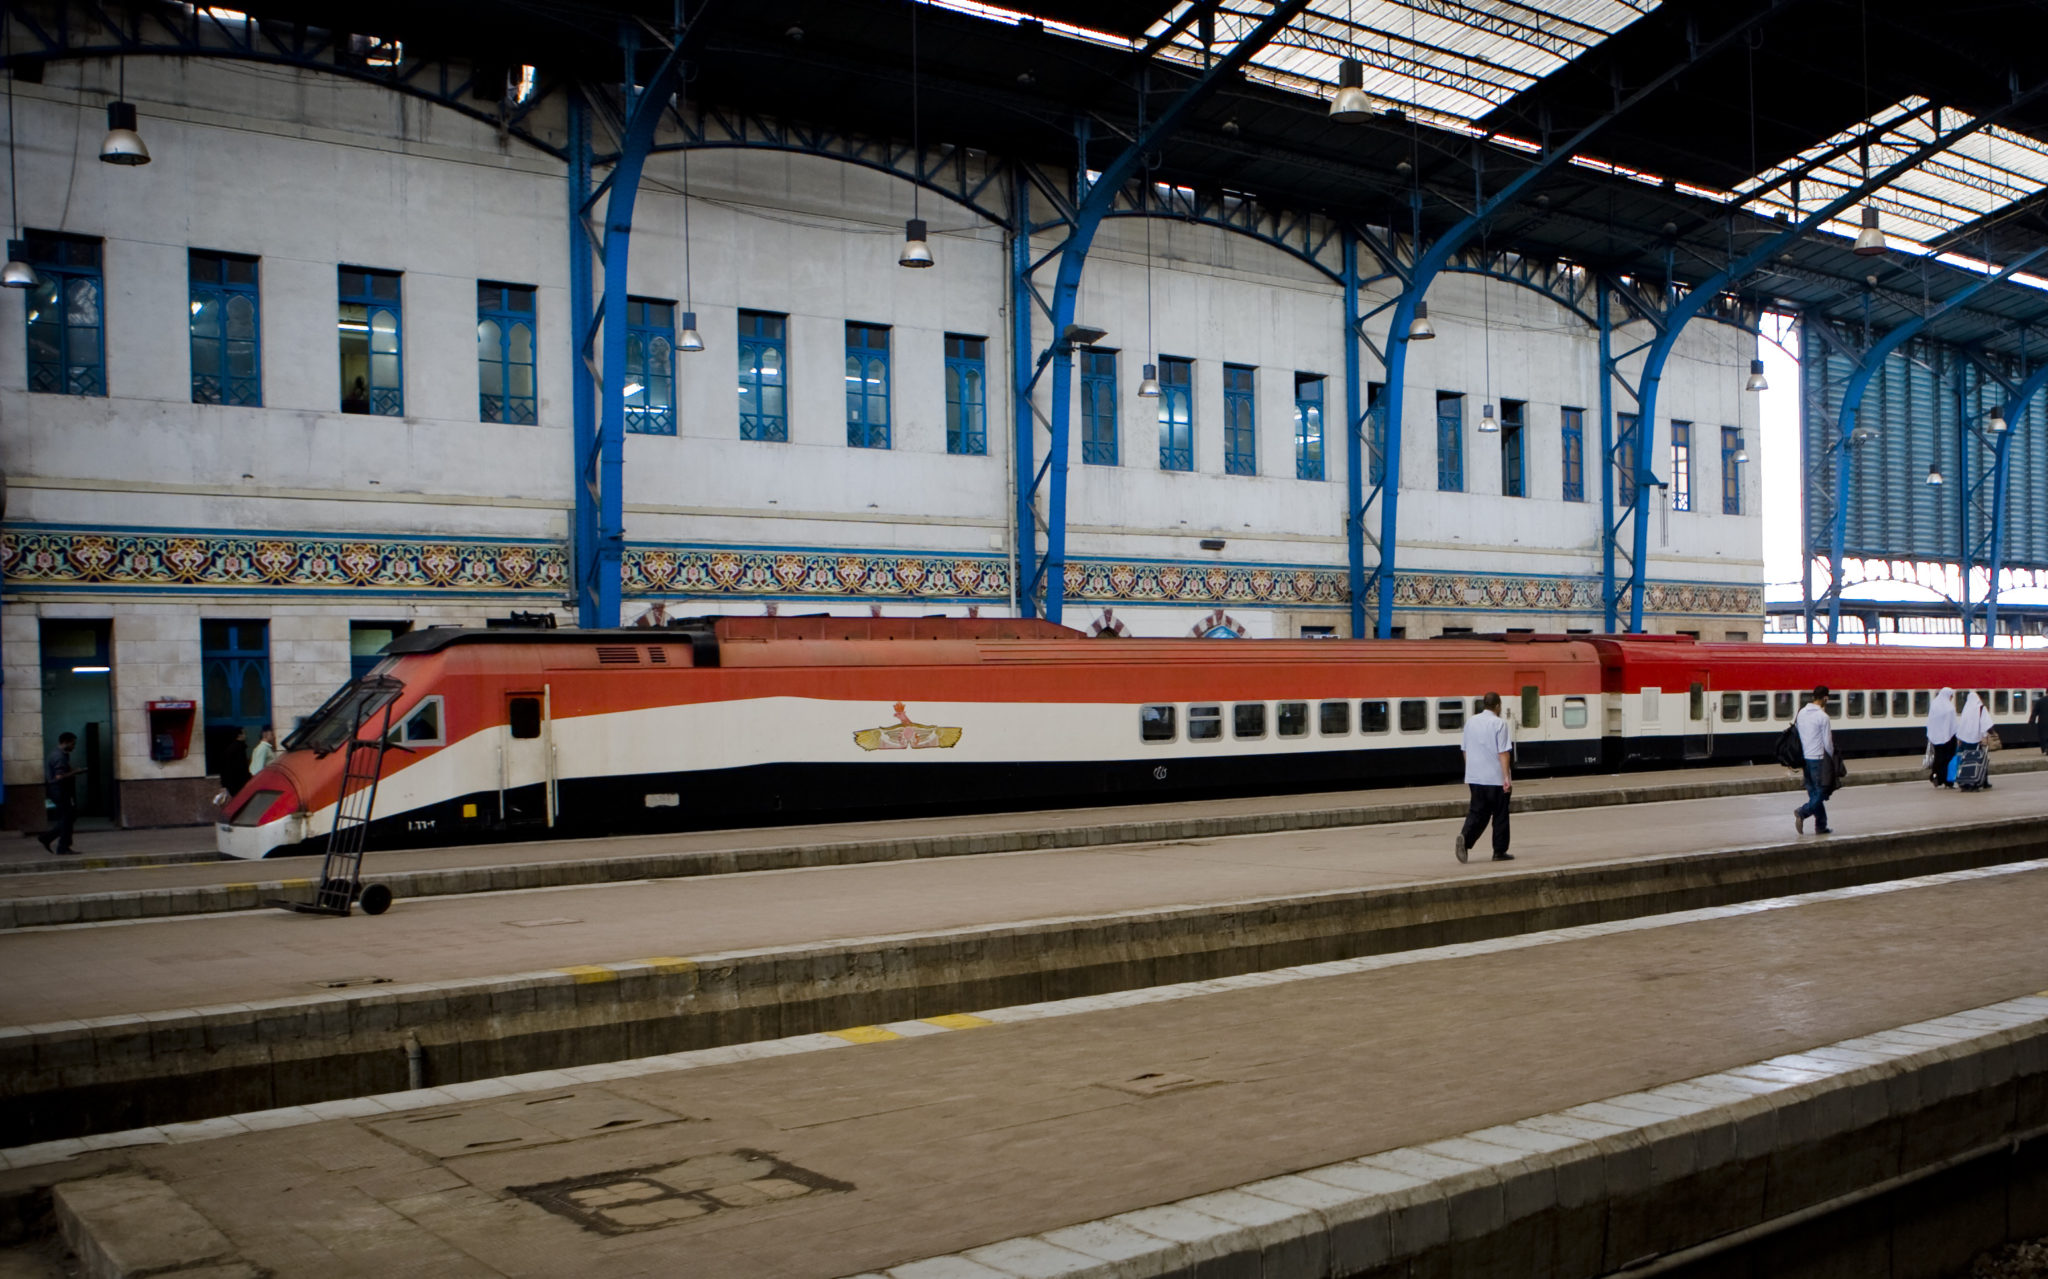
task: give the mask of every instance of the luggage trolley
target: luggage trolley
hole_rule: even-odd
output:
[[[319,886],[311,902],[275,900],[269,904],[300,913],[349,916],[353,904],[359,904],[366,915],[379,916],[389,908],[394,896],[385,884],[360,885],[360,871],[385,753],[391,748],[391,717],[403,684],[389,677],[366,678],[355,685],[357,711],[347,739],[344,773],[333,829],[328,840]],[[382,711],[375,738],[364,740],[361,729]]]

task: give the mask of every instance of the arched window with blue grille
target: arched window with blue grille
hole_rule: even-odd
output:
[[[753,441],[786,442],[788,435],[787,391],[787,315],[743,310],[738,313],[738,391],[741,439]]]
[[[629,296],[628,305],[627,369],[625,383],[625,430],[630,433],[673,435],[677,432],[674,398],[674,302]]]
[[[849,321],[846,325],[846,361],[847,442],[849,447],[890,449],[889,327]]]
[[[948,453],[960,455],[985,455],[987,450],[986,435],[986,399],[985,338],[948,334],[945,338],[946,443]]]
[[[28,231],[24,240],[9,243],[10,258],[30,264],[37,274],[34,286],[26,291],[27,389],[38,393],[101,396],[107,395],[104,344],[102,245],[98,239],[53,232]]]
[[[345,266],[338,270],[339,307],[337,320],[340,367],[341,407],[344,413],[395,416],[404,415],[402,340],[402,278],[400,272]]]
[[[191,398],[193,403],[261,407],[259,287],[258,259],[251,256],[193,249],[189,254]]]
[[[488,422],[529,425],[537,423],[536,353],[536,290],[531,286],[482,281],[478,285],[478,340],[480,420]]]
[[[1159,362],[1161,392],[1158,409],[1160,461],[1160,469],[1176,471],[1194,470],[1192,432],[1192,360],[1180,357],[1161,356]]]

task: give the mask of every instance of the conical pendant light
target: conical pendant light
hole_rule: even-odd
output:
[[[1407,335],[1410,341],[1430,340],[1435,338],[1436,333],[1428,317],[1428,310],[1426,302],[1418,302]]]
[[[918,216],[920,205],[920,186],[913,184],[913,216],[906,222],[905,239],[898,261],[901,267],[921,269],[935,266],[935,260],[928,243],[928,224]],[[914,166],[922,166],[918,98],[918,4],[912,4],[910,16],[910,56],[913,142],[912,161]]]
[[[100,148],[100,158],[103,162],[125,166],[137,166],[149,163],[151,156],[137,129],[138,118],[135,106],[125,100],[125,57],[120,63],[119,97],[107,106],[109,130]]]
[[[1147,355],[1155,355],[1153,319],[1151,222],[1149,210],[1152,194],[1152,181],[1148,163],[1144,169],[1141,212],[1145,225],[1145,287],[1147,314]],[[1136,394],[1142,398],[1158,399],[1162,393],[1156,362],[1149,361],[1143,365],[1141,380]]]
[[[20,237],[20,223],[18,209],[18,184],[15,166],[15,127],[13,103],[14,74],[10,66],[7,85],[8,137],[8,153],[10,180],[11,224],[13,236]],[[15,255],[22,250],[22,240],[10,239],[8,260],[0,271],[0,286],[16,289],[33,288],[36,282],[36,273],[28,263]],[[11,38],[7,47],[11,54]]]
[[[1768,382],[1765,375],[1764,362],[1760,359],[1751,359],[1749,375],[1745,385],[1745,390],[1752,392],[1762,392],[1768,390]]]
[[[681,153],[682,183],[682,223],[685,266],[684,309],[681,314],[676,344],[678,352],[694,353],[703,351],[706,347],[696,327],[692,272],[690,222],[690,202],[688,180],[688,150],[686,146]]]

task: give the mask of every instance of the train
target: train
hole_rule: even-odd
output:
[[[216,827],[219,851],[239,859],[321,852],[333,828],[352,754],[378,779],[366,837],[372,849],[627,834],[884,816],[1310,791],[1459,778],[1461,731],[1485,691],[1500,693],[1522,773],[1766,760],[1809,689],[1829,684],[1837,743],[1849,754],[1918,752],[1935,689],[1980,690],[2008,746],[2035,744],[2028,713],[2048,691],[2048,652],[1721,643],[1658,635],[1511,635],[1414,640],[1246,640],[1101,638],[1037,619],[814,617],[709,617],[635,629],[429,628],[395,638],[369,673],[341,689],[284,741],[280,754],[224,804]]]

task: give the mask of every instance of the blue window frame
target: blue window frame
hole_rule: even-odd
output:
[[[536,356],[536,289],[528,286],[482,281],[478,285],[478,347],[481,421],[528,425],[537,423]]]
[[[1527,497],[1526,466],[1526,403],[1518,400],[1503,399],[1500,406],[1500,427],[1502,492],[1505,497]]]
[[[1721,467],[1723,514],[1742,515],[1742,483],[1741,464],[1737,459],[1743,448],[1742,434],[1739,428],[1723,426],[1721,430]]]
[[[986,395],[985,338],[948,334],[945,338],[945,381],[947,412],[947,450],[950,455],[986,455]]]
[[[1582,408],[1566,407],[1561,410],[1562,460],[1562,496],[1565,501],[1582,502],[1586,500],[1584,482],[1584,412]]]
[[[1671,425],[1672,473],[1670,487],[1672,509],[1676,511],[1691,511],[1691,423],[1674,420]]]
[[[1224,365],[1224,396],[1225,468],[1227,475],[1257,475],[1255,384],[1255,370],[1249,366]]]
[[[189,253],[191,397],[192,403],[261,406],[258,258],[250,256],[192,249]]]
[[[1368,454],[1368,483],[1377,486],[1385,483],[1386,422],[1380,407],[1384,384],[1376,382],[1368,382],[1365,407],[1369,445]]]
[[[1160,460],[1161,470],[1193,471],[1192,410],[1192,360],[1178,357],[1161,356],[1159,363],[1161,394],[1158,408]]]
[[[1634,505],[1637,489],[1637,470],[1638,444],[1637,427],[1638,415],[1630,413],[1616,413],[1617,437],[1613,464],[1617,474],[1617,507],[1629,507]]]
[[[233,750],[236,729],[244,731],[243,760],[271,719],[271,674],[267,638],[267,622],[260,620],[202,620],[202,704],[207,772],[217,774],[229,751]]]
[[[1295,377],[1295,437],[1296,473],[1298,479],[1320,481],[1325,479],[1324,441],[1324,404],[1326,380],[1322,375],[1297,373]]]
[[[674,302],[629,296],[627,306],[627,332],[624,430],[630,433],[673,435],[677,432],[674,400],[675,358]]]
[[[342,412],[346,413],[397,416],[404,415],[402,352],[402,278],[399,272],[344,266],[338,269],[338,339]]]
[[[28,390],[37,393],[102,396],[107,394],[104,346],[102,247],[99,239],[52,232],[28,231],[24,240],[9,243],[10,256],[35,268],[36,284],[25,292]]]
[[[1437,392],[1437,486],[1440,491],[1463,491],[1463,393]]]
[[[1082,457],[1084,464],[1114,466],[1119,464],[1117,385],[1117,351],[1085,347],[1081,353],[1081,395],[1083,422]]]
[[[786,443],[788,436],[787,393],[787,316],[781,314],[742,310],[738,314],[738,391],[740,411],[740,435],[743,440]]]
[[[889,327],[859,322],[847,322],[846,327],[846,361],[847,442],[849,447],[883,449],[890,448],[889,398]]]

